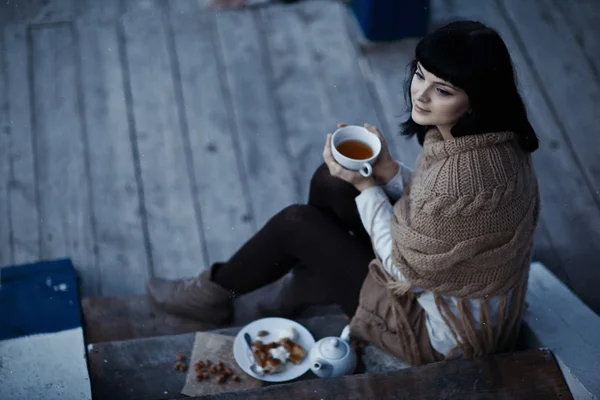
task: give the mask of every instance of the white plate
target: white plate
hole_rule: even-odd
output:
[[[310,364],[308,358],[308,354],[310,350],[315,343],[315,340],[311,333],[303,326],[295,321],[283,318],[264,318],[252,322],[242,328],[235,338],[233,345],[234,358],[242,370],[249,375],[263,381],[274,382],[282,382],[291,380],[299,377],[305,373],[310,369]],[[288,361],[285,370],[279,373],[259,375],[254,374],[249,368],[254,359],[252,354],[244,338],[246,332],[250,334],[252,340],[259,339],[265,343],[277,340],[280,332],[290,328],[291,326],[296,332],[296,342],[304,348],[306,352],[306,357],[300,364],[296,365]],[[260,338],[257,337],[258,332],[262,330],[268,331],[270,335]]]

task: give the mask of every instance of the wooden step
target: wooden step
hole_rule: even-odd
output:
[[[185,383],[185,374],[178,371],[173,368],[175,354],[182,353],[189,359],[195,338],[195,332],[177,335],[161,336],[120,341],[98,343],[88,345],[88,361],[93,394],[93,399],[169,399],[173,397],[178,397]],[[321,337],[338,336],[348,322],[342,315],[330,315],[310,318],[298,321],[309,330],[318,341]],[[212,332],[233,336],[237,334],[242,327],[234,327],[215,330]],[[369,359],[378,360],[378,356],[374,354]]]
[[[157,309],[145,295],[134,295],[119,297],[87,297],[82,300],[85,338],[87,344],[94,343],[107,342],[166,335],[174,335],[191,332],[212,330],[219,328],[218,326],[168,314]],[[235,303],[235,315],[231,326],[242,326],[256,319],[273,315],[262,314],[254,304],[269,294],[263,290],[238,298]],[[306,308],[292,319],[306,319],[314,316],[340,314],[342,310],[336,305],[315,305]]]
[[[328,379],[314,379],[307,381],[276,385],[264,388],[215,395],[203,396],[203,400],[278,400],[301,399],[337,399],[354,400],[407,399],[415,400],[436,399],[467,399],[528,400],[532,399],[563,400],[574,399],[552,355],[548,350],[528,350],[528,351],[504,354],[478,359],[439,362],[434,364],[397,371],[361,374]],[[189,397],[181,397],[180,400],[193,399]]]
[[[290,384],[266,384],[259,390],[245,390],[243,396],[248,399],[298,399],[303,398],[388,399],[401,397],[414,399],[429,398],[447,398],[566,399],[572,398],[563,377],[550,352],[546,350],[527,350],[475,360],[441,362],[423,367],[412,368],[369,344],[362,352],[357,370],[354,375],[336,379],[317,379],[310,371]],[[173,369],[174,355],[180,352],[189,360],[195,337],[194,333],[182,334],[93,344],[88,346],[88,358],[93,395],[93,399],[137,399],[160,400],[184,398],[180,393],[185,383],[186,374]],[[339,334],[347,322],[342,315],[331,315],[310,318],[298,321],[309,329],[316,339]],[[215,330],[214,332],[232,336],[238,334],[240,327]],[[231,392],[226,395],[207,397],[217,399],[237,399],[243,394]]]
[[[208,324],[175,316],[156,310],[144,295],[116,297],[90,297],[82,299],[82,308],[84,323],[85,340],[87,344],[156,336],[208,330],[216,327]]]

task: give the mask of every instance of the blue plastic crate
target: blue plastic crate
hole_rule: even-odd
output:
[[[430,11],[430,0],[351,0],[350,6],[356,17],[365,37],[371,41],[392,41],[410,37],[422,37],[427,33]]]

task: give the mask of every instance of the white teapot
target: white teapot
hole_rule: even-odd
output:
[[[357,357],[356,353],[349,343],[349,324],[344,329],[339,337],[327,337],[320,340],[311,348],[309,355],[310,367],[314,374],[322,378],[336,377],[354,373],[357,363]]]

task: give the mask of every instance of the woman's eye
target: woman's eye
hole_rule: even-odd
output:
[[[448,96],[452,94],[447,91],[443,89],[439,88],[437,90],[439,94],[443,96]]]
[[[420,80],[424,80],[424,77],[420,72],[416,71],[415,74]]]

